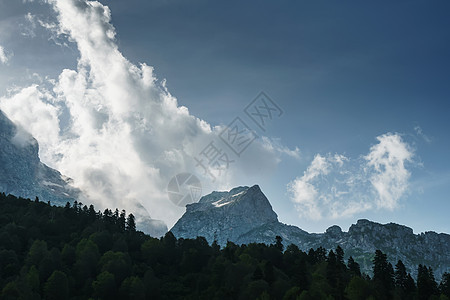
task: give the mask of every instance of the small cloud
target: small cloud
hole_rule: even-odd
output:
[[[302,176],[297,178],[288,184],[287,188],[291,198],[301,216],[315,220],[326,218],[334,219],[348,217],[374,208],[390,210],[396,209],[402,196],[406,193],[409,185],[410,172],[405,164],[412,162],[414,152],[408,144],[404,142],[399,134],[388,133],[377,137],[378,143],[371,147],[368,154],[354,159],[338,154],[316,155],[311,163]]]
[[[21,30],[21,35],[27,37],[33,38],[36,37],[36,16],[32,15],[31,13],[27,13],[24,17],[26,22],[24,24],[20,24]]]
[[[6,51],[3,46],[0,45],[0,63],[3,64],[7,64],[12,56],[13,56],[13,53],[9,52]]]
[[[432,139],[425,134],[420,126],[419,127],[418,125],[414,127],[414,130],[417,136],[421,138],[427,143],[431,143],[432,141]]]
[[[270,138],[263,136],[262,139],[262,143],[263,147],[267,149],[268,151],[272,152],[276,155],[286,155],[297,160],[300,160],[301,156],[300,148],[296,147],[292,149],[286,146],[281,144],[281,142],[277,139]]]
[[[364,157],[367,161],[367,172],[371,174],[369,179],[378,195],[376,203],[379,208],[384,208],[390,210],[397,208],[399,199],[405,192],[408,186],[408,181],[411,173],[405,168],[405,163],[411,162],[414,154],[409,145],[404,142],[399,134],[393,134],[389,133],[377,137],[379,143],[371,147],[369,154]]]

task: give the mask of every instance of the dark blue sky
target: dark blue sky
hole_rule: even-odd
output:
[[[343,151],[355,148],[340,144],[347,136],[365,135],[369,141],[376,135],[388,131],[408,132],[418,124],[426,132],[445,136],[447,122],[450,69],[450,32],[450,20],[447,16],[449,4],[441,0],[431,5],[424,1],[399,1],[395,3],[357,4],[347,1],[336,3],[287,2],[280,4],[265,1],[245,4],[233,1],[220,3],[168,1],[111,1],[110,5],[121,48],[126,56],[136,62],[146,62],[155,67],[159,78],[166,78],[173,94],[196,115],[215,123],[225,122],[260,90],[264,90],[293,114],[277,125],[289,136],[302,131],[323,151]]]
[[[449,223],[438,207],[449,209],[450,176],[449,139],[450,119],[450,19],[448,15],[450,4],[446,1],[384,1],[371,3],[350,1],[329,2],[305,1],[288,1],[277,3],[270,1],[246,2],[238,1],[216,2],[196,1],[187,3],[182,1],[111,1],[110,5],[122,50],[126,56],[136,62],[144,61],[154,66],[159,77],[167,78],[170,91],[194,114],[214,124],[225,123],[240,111],[260,90],[264,90],[284,108],[286,114],[270,128],[270,135],[280,137],[287,146],[299,146],[304,156],[310,159],[316,153],[343,153],[353,157],[366,154],[375,137],[386,132],[402,133],[416,148],[416,159],[424,165],[413,170],[412,180],[417,183],[442,180],[436,186],[425,188],[420,196],[415,189],[404,201],[406,217],[401,217],[401,212],[374,214],[373,218],[388,222],[389,218],[413,225],[421,214],[426,222],[416,226],[423,230],[428,227],[450,231]],[[287,163],[273,184],[286,184],[285,177],[301,175],[305,168],[302,164],[295,167]],[[426,142],[413,130],[417,125],[431,141]],[[284,197],[282,193],[273,192],[271,197]],[[295,222],[295,218],[291,217],[286,221]]]

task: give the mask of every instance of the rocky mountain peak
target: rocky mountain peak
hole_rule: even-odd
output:
[[[377,232],[391,235],[402,236],[413,235],[413,229],[406,226],[393,223],[383,224],[373,222],[365,219],[361,219],[356,222],[358,223],[352,225],[349,229],[349,234],[368,233],[373,233]]]
[[[214,192],[201,198],[199,202],[187,205],[185,213],[174,226],[171,230],[176,236],[186,238],[198,236],[203,236],[210,242],[216,240],[220,243],[224,244],[228,240],[236,240],[242,235],[258,227],[268,223],[278,222],[278,218],[270,203],[257,185],[250,187],[243,186],[235,188],[227,192]]]
[[[259,224],[276,221],[278,220],[276,213],[274,212],[270,203],[257,184],[251,187],[244,186],[235,188],[227,192],[219,192],[215,191],[208,195],[202,197],[198,203],[194,203],[186,205],[186,213],[191,213],[199,211],[222,211],[230,214],[247,215],[246,219],[251,219]]]
[[[338,237],[342,235],[343,233],[341,227],[337,226],[338,225],[333,225],[326,230],[326,234],[331,236],[334,237]]]

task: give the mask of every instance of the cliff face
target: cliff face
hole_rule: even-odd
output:
[[[0,110],[0,192],[33,199],[37,196],[44,201],[51,201],[52,204],[59,205],[64,205],[67,201],[71,202],[79,196],[79,191],[71,186],[70,179],[63,177],[58,171],[51,168],[42,163],[39,158],[39,146],[36,140],[29,134],[13,123]]]
[[[365,220],[359,220],[351,226],[348,232],[343,232],[339,226],[330,226],[325,233],[317,234],[310,234],[297,227],[284,224],[279,221],[269,202],[258,186],[235,188],[228,192],[214,192],[209,195],[202,197],[199,203],[190,204],[186,208],[186,212],[174,226],[171,230],[177,238],[194,238],[198,236],[204,236],[211,244],[215,239],[223,247],[228,240],[239,244],[258,243],[272,244],[277,235],[282,236],[284,245],[294,244],[304,251],[321,246],[327,249],[335,249],[339,244],[344,250],[347,257],[352,256],[361,266],[363,272],[371,273],[373,256],[376,249],[380,249],[387,254],[393,266],[400,258],[411,274],[416,275],[418,264],[424,264],[432,267],[438,279],[443,273],[450,271],[450,235],[431,232],[415,235],[411,228],[393,223],[381,224]]]

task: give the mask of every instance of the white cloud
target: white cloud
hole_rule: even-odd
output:
[[[33,128],[32,133],[33,135],[40,143],[41,150],[40,155],[43,160],[50,160],[52,156],[46,156],[51,152],[47,148],[55,144],[58,140],[59,131],[58,108],[46,101],[51,101],[53,95],[40,89],[38,85],[33,85],[19,91],[9,98],[7,102],[3,103],[3,101],[0,102],[0,107],[6,112],[8,116],[11,116],[13,121],[16,121],[26,129]]]
[[[0,63],[3,64],[7,64],[12,56],[12,53],[7,53],[3,46],[0,45]]]
[[[376,203],[379,208],[385,208],[391,210],[397,208],[399,199],[407,190],[410,173],[405,167],[405,163],[411,162],[413,156],[413,152],[408,144],[404,143],[400,135],[396,134],[385,134],[376,138],[380,142],[372,147],[370,153],[365,157],[370,174],[371,172],[370,180],[378,195]]]
[[[398,208],[400,199],[407,191],[410,173],[404,164],[411,162],[414,154],[409,145],[403,141],[400,135],[388,133],[377,137],[378,143],[370,148],[369,154],[355,159],[351,159],[342,155],[329,155],[324,156],[317,154],[303,175],[297,178],[288,184],[288,191],[301,216],[316,220],[323,218],[343,218],[372,209],[383,209],[392,210]]]
[[[218,142],[217,133],[224,128],[220,126],[213,128],[206,122],[191,115],[186,107],[179,106],[176,99],[167,90],[164,83],[156,79],[152,67],[145,64],[133,65],[120,53],[115,40],[115,30],[110,22],[111,16],[109,8],[96,1],[74,0],[49,0],[59,18],[56,24],[47,28],[77,45],[80,55],[76,70],[64,69],[57,80],[46,82],[42,85],[34,85],[14,92],[8,97],[0,98],[0,107],[14,121],[20,124],[39,141],[41,160],[75,180],[75,185],[83,190],[90,198],[102,207],[134,209],[136,201],[142,203],[148,210],[153,218],[165,221],[170,228],[185,210],[172,204],[167,198],[166,187],[171,177],[181,172],[196,172],[205,187],[204,191],[229,188],[239,183],[250,172],[259,176],[276,167],[281,155],[299,156],[298,149],[291,150],[268,139],[256,140],[246,151],[241,160],[233,157],[236,162],[214,183],[196,167],[194,157],[211,141]],[[249,164],[255,165],[252,170]]]
[[[286,146],[282,145],[280,141],[277,139],[271,139],[267,137],[263,136],[262,139],[262,144],[263,146],[266,150],[275,154],[283,154],[294,159],[299,160],[301,157],[300,149],[297,146],[293,149],[291,149]]]

